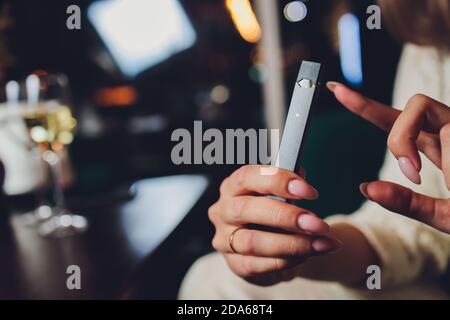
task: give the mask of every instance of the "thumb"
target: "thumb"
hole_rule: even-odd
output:
[[[417,220],[425,223],[439,230],[450,233],[450,223],[449,204],[448,200],[436,199],[420,194],[397,184],[383,181],[377,181],[375,182],[360,184],[360,191],[366,198],[377,203],[388,210]]]

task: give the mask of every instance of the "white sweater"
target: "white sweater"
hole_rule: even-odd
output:
[[[328,219],[331,223],[338,221],[345,221],[352,224],[362,231],[379,255],[382,262],[382,279],[385,286],[409,282],[427,274],[435,275],[446,271],[450,255],[450,235],[444,234],[418,222],[391,212],[372,202],[367,201],[358,211],[349,216],[335,216]],[[394,106],[402,110],[408,99],[415,94],[420,93],[427,95],[450,106],[450,54],[437,51],[436,49],[420,47],[408,43],[404,49],[397,75],[394,94]],[[450,193],[446,187],[442,172],[431,163],[427,158],[422,155],[423,167],[421,172],[422,184],[417,186],[404,177],[399,168],[398,162],[389,151],[379,175],[380,179],[401,184],[423,194],[440,198],[450,198]]]

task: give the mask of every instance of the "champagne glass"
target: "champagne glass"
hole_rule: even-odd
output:
[[[10,168],[14,178],[9,180],[9,185],[5,187],[10,194],[18,194],[36,189],[36,196],[39,205],[37,209],[22,215],[20,220],[24,225],[32,227],[36,226],[51,215],[51,208],[45,198],[43,182],[46,180],[47,169],[42,167],[42,162],[40,153],[35,145],[30,141],[22,116],[23,111],[27,103],[28,96],[37,96],[39,92],[38,86],[33,94],[29,95],[25,91],[25,83],[20,83],[11,79],[6,85],[4,89],[5,95],[1,97],[7,99],[1,103],[1,121],[0,125],[1,131],[1,147],[3,150],[3,157],[10,158],[5,161],[14,164],[15,168]]]
[[[42,158],[50,170],[53,189],[53,200],[54,204],[48,217],[39,225],[38,230],[41,235],[52,237],[65,237],[85,231],[88,226],[88,220],[83,216],[74,214],[67,209],[65,201],[64,188],[66,179],[63,162],[67,153],[67,147],[72,141],[76,125],[76,121],[72,114],[68,77],[60,74],[56,75],[43,74],[39,76],[35,75],[29,76],[26,81],[27,103],[22,111],[22,117],[25,123],[30,139],[36,146]]]

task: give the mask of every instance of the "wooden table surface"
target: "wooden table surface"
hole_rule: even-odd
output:
[[[208,178],[198,175],[183,175],[148,179],[137,182],[132,187],[136,194],[134,198],[127,202],[110,206],[74,206],[73,210],[88,217],[90,225],[88,231],[82,234],[62,239],[50,239],[39,236],[34,228],[24,225],[21,214],[12,214],[8,225],[3,227],[0,233],[0,298],[15,299],[109,299],[120,298],[126,290],[135,285],[136,275],[148,266],[153,254],[174,231],[193,209],[208,187]],[[81,270],[81,290],[69,290],[66,285],[68,274],[66,273],[68,265],[78,265]],[[202,219],[206,219],[206,212],[201,212]],[[157,288],[153,288],[153,292],[159,292]],[[156,278],[162,278],[156,274]]]

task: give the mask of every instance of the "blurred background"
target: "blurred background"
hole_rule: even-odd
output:
[[[0,75],[2,108],[8,108],[7,83],[12,80],[20,84],[31,74],[43,78],[53,74],[64,75],[70,84],[70,108],[76,123],[72,139],[61,142],[64,146],[63,163],[65,206],[87,218],[88,226],[83,232],[63,237],[43,237],[36,227],[23,222],[23,216],[42,207],[42,200],[52,193],[49,174],[30,149],[17,147],[13,137],[7,133],[8,119],[0,122],[0,156],[3,185],[0,213],[0,254],[2,262],[0,280],[0,298],[174,298],[183,275],[195,259],[212,250],[210,242],[213,231],[207,219],[207,208],[216,200],[220,183],[238,165],[174,165],[170,158],[172,147],[171,134],[177,127],[193,131],[193,120],[203,120],[203,129],[282,128],[286,110],[301,61],[312,60],[323,64],[323,82],[334,80],[346,83],[367,95],[389,104],[401,46],[384,29],[370,30],[366,27],[367,9],[375,1],[367,0],[276,1],[268,0],[82,0],[78,1],[54,0],[2,0],[0,4]],[[363,202],[357,188],[360,182],[375,179],[384,157],[385,135],[341,108],[326,90],[322,90],[320,102],[315,112],[304,160],[307,178],[321,193],[320,201],[300,204],[323,216],[339,213],[351,213]],[[66,290],[66,266],[78,264],[83,272],[83,290]],[[66,10],[73,3],[80,7],[81,29],[69,30],[66,24],[70,14]]]

